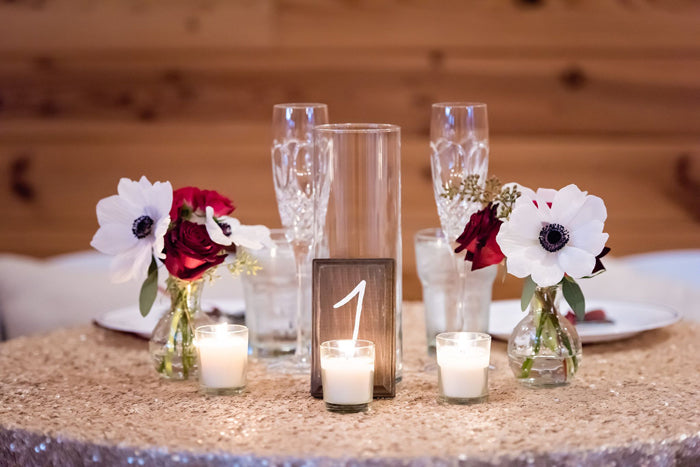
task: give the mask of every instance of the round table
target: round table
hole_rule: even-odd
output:
[[[529,389],[518,385],[508,366],[504,343],[493,341],[489,402],[470,406],[441,405],[437,401],[437,376],[426,353],[421,304],[404,304],[405,372],[394,399],[375,400],[367,413],[341,415],[327,412],[322,401],[309,396],[309,377],[267,373],[263,364],[255,361],[250,367],[248,391],[240,396],[206,396],[199,392],[197,381],[173,382],[160,379],[152,368],[144,339],[91,326],[56,331],[42,336],[20,338],[0,344],[0,464],[41,465],[121,464],[128,465],[243,465],[268,463],[341,464],[407,464],[514,465],[526,463],[567,465],[590,464],[700,464],[700,378],[699,325],[684,322],[618,342],[585,346],[582,368],[570,386],[548,389]]]

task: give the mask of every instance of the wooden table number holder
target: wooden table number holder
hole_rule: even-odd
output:
[[[335,304],[347,297],[358,285],[362,280],[366,281],[358,334],[357,338],[375,342],[374,398],[395,397],[396,335],[395,260],[391,258],[378,259],[313,259],[312,293],[313,321],[312,331],[311,394],[320,399],[323,395],[319,347],[322,342],[335,339],[352,339],[355,324],[358,295],[342,306],[334,308]]]

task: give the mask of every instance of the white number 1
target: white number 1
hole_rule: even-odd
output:
[[[357,340],[358,336],[360,320],[361,313],[366,284],[366,280],[361,280],[353,290],[345,297],[338,302],[332,307],[335,309],[341,307],[347,303],[355,296],[359,294],[358,302],[357,302],[355,319],[353,335],[353,341]]]

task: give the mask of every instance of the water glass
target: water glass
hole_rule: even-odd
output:
[[[466,270],[462,279],[454,262],[450,243],[440,228],[427,228],[419,231],[415,236],[415,251],[417,272],[422,285],[423,300],[425,312],[426,337],[429,355],[435,355],[436,343],[436,336],[441,333],[451,331],[488,332],[490,306],[492,297],[492,288],[497,272],[497,266],[495,265],[474,271]]]
[[[296,346],[296,323],[297,285],[295,263],[292,248],[282,229],[271,229],[272,247],[247,252],[256,260],[261,268],[255,275],[243,275],[242,280],[246,310],[245,317],[250,334],[250,343],[254,357],[274,357],[293,353]],[[307,322],[303,326],[311,326]]]

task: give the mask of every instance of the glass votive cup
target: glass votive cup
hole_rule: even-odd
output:
[[[448,332],[437,335],[436,340],[439,400],[446,403],[455,404],[471,404],[485,401],[488,397],[488,375],[490,356],[491,337],[489,334],[474,332]]]
[[[200,326],[195,331],[196,344],[199,361],[199,379],[202,390],[207,394],[220,395],[240,394],[246,386],[246,379],[248,355],[248,330],[246,326],[222,323],[220,324]]]
[[[351,340],[332,340],[323,342],[320,346],[320,357],[322,373],[323,398],[327,410],[331,412],[346,413],[365,412],[373,398],[375,351],[375,346],[373,342],[365,340]]]

